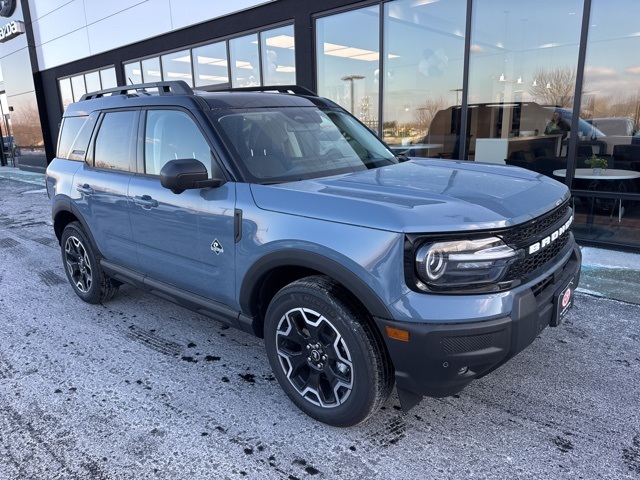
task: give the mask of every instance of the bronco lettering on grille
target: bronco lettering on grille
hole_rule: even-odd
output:
[[[553,232],[548,236],[537,242],[531,245],[527,249],[527,253],[530,255],[536,253],[550,245],[566,232],[568,231],[573,221],[573,216],[571,216],[566,223],[562,225],[559,229]]]

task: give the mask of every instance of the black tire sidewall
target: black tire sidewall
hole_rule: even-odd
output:
[[[302,285],[292,284],[282,290],[275,296],[268,309],[265,324],[265,346],[272,369],[282,388],[289,397],[300,409],[313,418],[330,425],[343,427],[355,425],[365,420],[377,404],[377,390],[379,386],[375,371],[371,368],[378,363],[375,358],[375,349],[363,327],[355,318],[355,312],[342,302],[330,295],[315,291]],[[286,312],[299,307],[308,308],[322,314],[338,331],[345,341],[350,352],[353,369],[353,387],[349,397],[344,404],[330,408],[314,405],[302,397],[288,379],[279,362],[276,344],[276,331],[280,320]]]
[[[61,254],[66,275],[75,293],[83,300],[88,303],[99,303],[101,299],[101,292],[102,274],[94,248],[84,230],[80,224],[75,221],[66,226],[62,233],[61,242]],[[92,272],[92,283],[87,293],[80,291],[75,284],[67,266],[65,247],[68,238],[73,236],[77,238],[81,243],[87,254]]]

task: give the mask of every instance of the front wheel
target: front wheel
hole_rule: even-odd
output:
[[[363,422],[383,405],[390,394],[393,384],[392,368],[387,352],[366,311],[356,304],[341,286],[326,277],[316,276],[299,280],[285,287],[277,293],[268,308],[265,323],[265,341],[267,354],[274,373],[284,391],[300,409],[315,419],[331,425],[345,427]]]
[[[61,240],[61,250],[63,263],[67,277],[75,292],[80,298],[86,302],[94,304],[101,303],[113,297],[118,289],[118,285],[105,275],[98,262],[96,254],[81,224],[77,222],[72,222],[64,228]]]

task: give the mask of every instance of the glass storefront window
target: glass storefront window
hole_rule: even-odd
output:
[[[162,77],[164,81],[182,80],[193,87],[193,78],[191,70],[191,56],[190,51],[185,50],[164,55],[161,57],[162,69]]]
[[[378,76],[380,69],[379,40],[379,18],[380,10],[378,5],[318,19],[316,25],[317,86],[319,95],[330,98],[352,113],[368,127],[378,130],[379,88]]]
[[[62,110],[66,109],[69,104],[73,103],[73,92],[70,78],[66,78],[58,81],[58,84],[60,95]]]
[[[554,170],[566,164],[567,128],[571,121],[575,88],[583,5],[582,0],[567,0],[559,4],[550,0],[541,0],[530,4],[516,4],[506,1],[476,1],[473,11],[468,100],[469,159],[519,165],[553,177]],[[549,124],[556,109],[558,113],[557,120]]]
[[[125,77],[127,84],[131,85],[135,84],[139,84],[143,82],[142,77],[141,63],[139,62],[134,62],[126,64],[124,66]]]
[[[93,92],[101,90],[101,84],[100,75],[98,71],[85,74],[85,80],[86,88],[87,92]]]
[[[577,143],[576,164],[572,185],[574,190],[575,216],[574,232],[579,241],[605,242],[623,247],[640,247],[640,137],[637,133],[640,116],[640,70],[635,54],[640,46],[640,38],[636,19],[640,13],[640,3],[630,0],[617,0],[613,9],[611,1],[592,0],[580,110],[580,116],[585,119],[593,129],[584,128]],[[595,158],[606,161],[606,169],[599,171],[592,167],[598,167]]]
[[[143,83],[147,83],[158,82],[162,80],[162,77],[160,65],[160,61],[159,57],[147,58],[149,59],[142,60],[141,64],[142,70],[142,77]]]
[[[225,42],[218,42],[193,49],[193,63],[196,87],[225,84],[229,83],[227,50]]]
[[[451,122],[451,112],[459,109],[463,80],[466,13],[466,0],[450,0],[446,2],[416,2],[412,0],[402,0],[385,4],[384,30],[384,49],[383,138],[394,150],[413,156],[457,156],[457,140],[460,128]]]
[[[261,77],[260,64],[258,50],[258,34],[250,35],[233,39],[229,41],[229,47],[231,62],[231,69],[232,87],[248,87],[261,85]]]
[[[261,44],[262,64],[262,70],[264,78],[264,85],[294,85],[296,82],[295,59],[295,50],[294,29],[292,25],[260,33]]]
[[[74,101],[78,101],[85,93],[87,93],[85,82],[84,75],[79,75],[77,76],[71,77],[71,84],[73,93],[73,97]]]
[[[113,88],[117,86],[117,82],[115,68],[111,67],[99,71],[100,75],[102,88],[103,89]]]
[[[97,71],[89,72],[72,77],[58,80],[58,85],[62,107],[63,110],[72,102],[80,100],[81,96],[85,94],[117,86],[115,68],[110,67]]]

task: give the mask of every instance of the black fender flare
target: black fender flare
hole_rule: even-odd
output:
[[[52,218],[54,230],[59,243],[61,239],[64,228],[61,228],[56,225],[56,218],[62,213],[67,213],[73,216],[81,224],[95,251],[99,258],[103,258],[97,247],[97,245],[91,231],[83,217],[75,205],[68,200],[64,199],[60,199],[55,202],[52,207]]]
[[[365,307],[373,317],[392,318],[387,306],[371,288],[356,274],[337,262],[319,254],[310,251],[293,249],[274,252],[265,255],[255,262],[246,273],[242,282],[239,295],[239,303],[242,311],[246,314],[253,316],[256,312],[257,293],[260,289],[260,284],[268,274],[274,270],[282,267],[303,268],[313,270],[332,278],[352,293]]]

